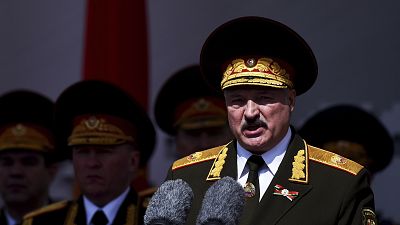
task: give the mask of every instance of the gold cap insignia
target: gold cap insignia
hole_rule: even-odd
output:
[[[2,129],[0,133],[0,150],[13,149],[27,149],[41,151],[46,152],[50,151],[54,149],[54,143],[53,137],[50,132],[50,131],[46,129],[33,124],[25,124],[20,123],[16,124],[12,124]]]
[[[135,130],[132,124],[124,119],[108,115],[84,115],[86,116],[81,116],[75,119],[75,125],[69,138],[68,139],[68,146],[85,145],[115,145],[134,141]]]
[[[221,83],[221,88],[222,90],[228,87],[239,85],[251,85],[268,86],[276,88],[293,88],[293,84],[287,71],[290,70],[289,65],[286,69],[276,61],[270,58],[250,58],[245,61],[244,59],[236,59],[231,62],[227,67],[223,75]],[[283,62],[280,64],[284,64]]]
[[[184,129],[195,129],[221,126],[226,124],[226,113],[225,104],[223,100],[210,97],[205,97],[198,99],[192,99],[182,104],[177,108],[175,118],[174,127],[178,127]]]

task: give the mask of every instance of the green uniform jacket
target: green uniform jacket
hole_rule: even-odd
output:
[[[64,201],[55,203],[34,211],[28,214],[24,218],[23,225],[86,225],[86,215],[83,203],[83,198],[81,197],[76,201]],[[139,225],[143,224],[143,217],[147,204],[145,206],[142,198],[138,198],[138,195],[131,189],[120,207],[112,224],[113,225]]]
[[[241,225],[330,225],[347,225],[370,224],[376,223],[373,194],[370,185],[369,176],[366,169],[354,162],[335,154],[306,144],[300,136],[294,134],[281,164],[259,205],[250,221],[240,221]],[[237,179],[237,159],[236,140],[226,145],[195,153],[189,156],[176,161],[168,172],[167,179],[182,179],[190,185],[194,193],[194,199],[188,217],[187,224],[195,224],[202,202],[203,197],[208,188],[218,179],[227,176]],[[298,196],[291,201],[288,196],[275,194],[284,188],[293,193],[298,191]],[[274,185],[279,185],[282,187],[277,189]]]
[[[7,219],[4,212],[4,209],[0,209],[0,225],[8,225]]]

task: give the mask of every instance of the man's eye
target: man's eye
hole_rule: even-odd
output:
[[[74,149],[73,151],[77,154],[81,155],[85,155],[89,154],[89,151],[82,149]]]
[[[26,166],[34,166],[38,165],[40,160],[37,158],[31,157],[27,157],[29,158],[23,158],[21,161],[22,164]]]
[[[103,154],[109,154],[114,152],[110,149],[102,149],[98,151],[98,153]]]
[[[14,161],[10,159],[4,158],[0,158],[0,166],[7,167],[12,166],[14,163]]]
[[[231,99],[230,103],[236,105],[242,105],[243,101],[243,99],[241,98],[235,98]]]

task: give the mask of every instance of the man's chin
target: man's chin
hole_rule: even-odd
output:
[[[247,150],[254,153],[259,152],[263,152],[266,150],[264,146],[265,146],[265,142],[264,144],[262,137],[258,136],[260,137],[251,138],[245,137],[241,144],[246,150]]]
[[[89,185],[85,185],[81,187],[82,193],[86,195],[92,195],[96,196],[98,195],[102,195],[107,192],[104,187],[104,185],[96,184],[91,184]]]

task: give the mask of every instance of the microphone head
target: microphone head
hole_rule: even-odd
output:
[[[243,210],[245,202],[245,193],[243,188],[237,181],[230,177],[225,177],[215,182],[210,188],[209,188],[205,194],[200,212],[197,219],[197,225],[213,224],[228,225],[235,225],[239,223],[239,219]]]
[[[182,225],[186,223],[187,215],[192,203],[193,197],[193,192],[189,185],[184,181],[180,179],[175,180],[169,180],[163,183],[157,190],[152,197],[150,201],[147,209],[145,213],[144,220],[145,225],[165,224],[172,225]]]

